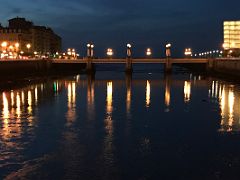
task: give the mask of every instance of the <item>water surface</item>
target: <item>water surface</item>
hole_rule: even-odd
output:
[[[50,78],[44,83],[30,83],[24,87],[2,90],[0,94],[0,178],[15,179],[21,178],[32,179],[164,179],[240,179],[239,171],[240,165],[240,108],[239,104],[240,98],[240,86],[236,83],[232,83],[215,78],[191,74],[183,69],[175,69],[173,75],[165,75],[161,72],[150,69],[146,70],[140,67],[132,76],[119,72],[106,71],[107,69],[97,72],[95,76],[77,75],[54,79]]]

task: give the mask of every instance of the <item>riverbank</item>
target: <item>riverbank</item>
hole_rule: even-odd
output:
[[[69,74],[82,73],[86,73],[86,63],[55,63],[51,60],[39,60],[33,59],[31,60],[8,60],[0,61],[0,80],[11,80],[20,79],[31,76],[36,77],[40,76],[40,77],[56,75]],[[240,78],[240,59],[209,59],[209,62],[206,64],[177,64],[176,66],[188,68],[192,73],[200,73],[207,74],[212,76],[225,77],[231,76],[231,78]]]
[[[213,74],[218,74],[222,76],[227,76],[225,75],[232,76],[238,78],[240,77],[240,59],[238,58],[231,59],[225,58],[227,59],[221,59],[209,60],[209,71]]]

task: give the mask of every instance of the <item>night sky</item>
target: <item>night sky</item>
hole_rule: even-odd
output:
[[[207,50],[220,48],[222,43],[222,26],[223,20],[240,20],[240,0],[234,0],[164,0],[90,0],[13,0],[9,1],[5,0],[0,0],[1,4],[0,9],[0,21],[3,25],[7,25],[7,20],[16,16],[23,17],[34,22],[37,25],[44,25],[52,27],[63,39],[63,48],[74,47],[79,50],[81,55],[85,55],[86,43],[92,41],[96,47],[96,52],[98,56],[103,56],[107,48],[110,47],[116,51],[116,56],[123,56],[125,52],[125,47],[128,42],[132,43],[134,47],[134,56],[144,56],[146,47],[151,47],[155,56],[163,56],[165,43],[170,42],[172,43],[175,56],[182,56],[185,47],[190,47],[197,52]]]

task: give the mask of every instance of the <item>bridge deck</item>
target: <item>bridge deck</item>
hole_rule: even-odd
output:
[[[172,59],[170,60],[172,64],[196,64],[194,63],[199,64],[197,63],[201,64],[209,62],[208,61],[208,59]],[[166,63],[166,59],[132,59],[132,63],[137,64],[164,64]],[[94,59],[93,58],[92,63],[97,64],[124,64],[126,63],[126,59]],[[86,63],[87,61],[86,59],[72,60],[64,60],[61,59],[57,60],[53,60],[53,63],[62,63],[71,64],[78,63],[76,64]]]

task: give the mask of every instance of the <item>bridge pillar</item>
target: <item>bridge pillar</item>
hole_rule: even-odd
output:
[[[172,70],[172,65],[171,58],[167,57],[165,65],[165,73],[170,73]]]
[[[91,74],[95,73],[94,63],[93,65],[92,60],[94,59],[90,58],[87,58],[86,68],[86,72],[89,74]]]
[[[206,69],[207,71],[211,71],[214,70],[214,59],[208,59],[208,61],[206,65]]]
[[[128,73],[132,73],[132,57],[131,59],[132,53],[131,48],[132,48],[131,44],[127,44],[127,55],[126,64],[126,68],[125,72]]]
[[[128,73],[132,73],[132,69],[133,71],[132,66],[132,58],[131,57],[127,57],[126,62],[126,67],[125,72]]]

